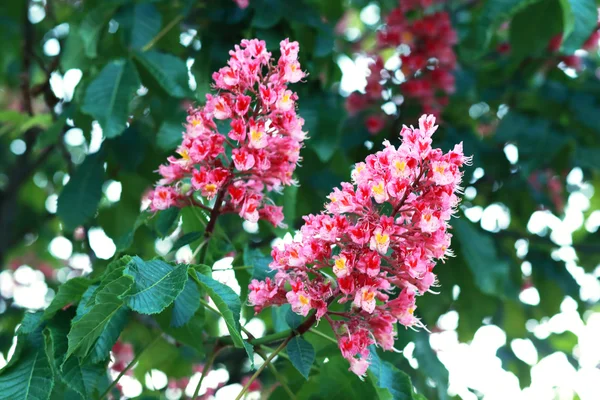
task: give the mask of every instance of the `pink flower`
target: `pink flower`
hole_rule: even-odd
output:
[[[461,145],[446,153],[431,147],[431,136],[436,131],[435,118],[430,115],[419,119],[419,128],[403,127],[401,133],[402,144],[397,148],[384,141],[384,149],[368,156],[364,162],[357,163],[352,174],[353,183],[344,183],[330,194],[323,213],[303,217],[304,225],[300,228],[301,239],[273,249],[271,268],[276,271],[275,282],[294,312],[305,316],[314,308],[317,321],[323,318],[332,325],[342,354],[349,362],[351,371],[360,376],[364,375],[369,365],[369,346],[375,344],[386,350],[393,350],[395,338],[394,327],[397,322],[405,326],[424,326],[414,314],[416,307],[416,296],[425,294],[436,281],[434,270],[436,260],[448,256],[451,237],[448,223],[458,204],[457,192],[462,178],[460,168],[470,160],[464,156]],[[353,306],[348,312],[330,311],[327,307],[336,301],[340,303],[352,302]],[[264,306],[280,304],[280,300],[265,299]],[[321,271],[332,267],[334,277]],[[251,288],[257,287],[253,281]]]
[[[288,89],[288,83],[299,81],[304,75],[297,58],[299,49],[298,43],[285,40],[281,42],[281,57],[276,61],[267,50],[265,42],[257,39],[244,39],[229,52],[230,58],[227,65],[213,74],[214,86],[217,92],[206,96],[206,103],[203,107],[189,108],[181,143],[176,150],[178,155],[167,158],[168,163],[159,167],[160,180],[150,197],[152,211],[165,209],[172,206],[183,207],[195,203],[197,194],[208,199],[221,198],[223,203],[215,205],[221,213],[236,213],[252,223],[262,219],[281,227],[283,218],[281,208],[272,205],[267,193],[271,191],[281,191],[282,187],[293,184],[293,172],[301,160],[300,153],[306,134],[303,130],[304,120],[296,115],[297,94]],[[217,120],[229,120],[230,132],[222,132],[217,127]]]

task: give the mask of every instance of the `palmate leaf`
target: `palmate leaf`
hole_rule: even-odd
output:
[[[133,262],[127,266],[126,273],[134,278],[134,284],[131,293],[127,296],[126,301],[127,305],[134,311],[144,314],[153,314],[160,313],[172,303],[183,290],[188,277],[188,266],[183,264],[173,267],[164,261],[157,259],[145,262],[137,256],[133,258]]]
[[[129,61],[120,59],[109,62],[86,89],[85,96],[81,107],[81,111],[95,118],[99,123],[103,130],[104,137],[111,138],[120,134],[125,130],[127,121],[129,117],[129,105],[136,91],[141,85],[138,74],[133,64]]]
[[[117,8],[117,6],[113,4],[102,4],[97,7],[89,11],[84,18],[78,31],[83,43],[83,48],[86,56],[90,58],[95,58],[97,55],[97,46],[102,32],[106,25]]]
[[[126,275],[120,277],[112,282],[107,284],[96,296],[95,304],[73,324],[68,335],[68,350],[66,354],[66,359],[75,354],[83,358],[88,354],[111,320],[124,306],[123,297],[131,290],[133,283],[132,277]]]
[[[179,342],[191,347],[201,354],[204,354],[205,349],[204,347],[205,343],[199,339],[205,331],[205,321],[203,309],[200,310],[188,320],[186,324],[180,327],[175,327],[171,326],[172,314],[172,309],[170,308],[159,314],[154,317],[164,332]]]
[[[560,2],[564,9],[564,13],[573,21],[572,28],[572,32],[566,36],[562,48],[566,53],[571,53],[579,49],[590,36],[597,27],[598,21],[597,8],[595,0],[565,0]]]
[[[59,195],[57,205],[57,214],[64,223],[67,230],[73,230],[78,226],[84,223],[96,213],[100,201],[102,197],[102,186],[104,182],[104,169],[103,165],[104,161],[100,154],[88,155]]]
[[[202,289],[207,292],[224,318],[235,347],[244,348],[243,341],[240,332],[240,322],[241,303],[240,299],[234,291],[229,287],[207,276],[195,272],[195,279]]]
[[[300,336],[294,336],[287,345],[286,348],[287,353],[293,366],[308,380],[311,367],[313,365],[315,358],[315,351],[312,345]]]
[[[133,49],[140,49],[145,45],[160,31],[162,20],[161,15],[153,4],[144,3],[127,6],[122,10],[116,19],[119,24],[123,26],[123,35],[127,46]]]
[[[123,307],[116,312],[108,322],[98,338],[91,351],[91,361],[95,363],[109,359],[110,351],[119,338],[120,334],[125,327],[129,319],[130,312],[127,308]]]
[[[159,212],[155,223],[155,227],[160,237],[164,237],[168,235],[179,216],[180,209],[176,207],[172,207],[168,209],[160,212]]]
[[[76,277],[66,282],[59,286],[58,291],[54,298],[48,307],[44,312],[44,318],[47,319],[51,318],[57,312],[68,305],[78,303],[87,289],[91,285],[92,281],[89,279],[81,277]]]
[[[319,399],[337,399],[352,400],[377,399],[377,393],[373,385],[366,382],[362,382],[358,377],[348,370],[348,362],[340,356],[333,357],[322,366],[320,376],[320,388],[319,393],[315,397]]]

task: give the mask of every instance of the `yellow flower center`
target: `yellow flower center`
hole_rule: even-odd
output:
[[[290,66],[291,71],[294,72],[297,70],[297,65],[293,63]]]
[[[378,184],[373,186],[372,189],[373,193],[377,194],[378,195],[383,195],[384,191],[384,187],[382,182],[381,182]]]
[[[412,314],[410,315],[414,314],[415,309],[411,307],[411,308],[408,309],[409,314]]]
[[[260,141],[261,140],[263,136],[263,132],[259,131],[255,129],[251,129],[250,134],[251,140],[254,142]]]
[[[427,222],[429,222],[431,219],[432,215],[428,213],[423,215],[423,219]]]
[[[368,302],[373,300],[375,295],[375,293],[370,291],[364,291],[362,296],[363,300],[364,301],[368,301]]]
[[[335,266],[338,270],[342,270],[346,269],[347,265],[346,264],[346,259],[342,257],[341,257],[336,260],[335,261]]]
[[[443,174],[445,170],[445,167],[442,165],[438,165],[434,167],[434,171],[440,174]]]
[[[201,120],[197,119],[193,119],[191,122],[191,124],[194,128],[195,127],[201,124],[202,123]]]
[[[308,298],[301,294],[298,297],[299,300],[302,305],[308,305],[310,301]]]
[[[189,153],[187,149],[183,149],[178,152],[181,156],[183,160],[188,161],[190,161],[190,158]]]
[[[211,193],[216,191],[216,187],[217,188],[215,184],[210,183],[205,185],[205,189],[207,192],[211,192]]]
[[[378,245],[384,245],[388,243],[389,237],[387,234],[380,233],[376,233],[375,238]]]
[[[395,167],[398,172],[402,172],[404,171],[406,167],[406,163],[403,159],[403,161],[396,160],[395,163]]]

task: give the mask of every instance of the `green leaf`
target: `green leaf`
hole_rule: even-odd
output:
[[[173,245],[173,246],[170,251],[173,252],[184,246],[194,242],[202,237],[203,237],[204,233],[202,232],[189,232],[178,238]]]
[[[162,53],[155,51],[150,51],[146,52],[139,52],[135,53],[135,58],[140,64],[170,96],[181,98],[190,94],[188,72],[187,66],[184,61],[170,54]]]
[[[282,3],[277,0],[253,0],[250,5],[255,9],[252,21],[252,26],[261,29],[265,29],[273,27],[281,20],[283,13]]]
[[[572,53],[580,48],[595,30],[596,30],[598,22],[598,13],[595,0],[567,0],[562,2],[564,7],[569,7],[569,10],[565,9],[564,13],[570,13],[574,19],[573,28],[572,32],[566,37],[562,45],[562,50],[567,53]]]
[[[78,303],[87,289],[91,284],[91,280],[81,277],[77,277],[67,281],[58,287],[58,291],[54,298],[48,307],[44,312],[44,319],[52,318],[54,314],[68,305]]]
[[[292,329],[297,329],[298,327],[302,322],[302,317],[291,310],[291,306],[286,312],[285,316],[285,320],[288,326]]]
[[[115,137],[120,134],[125,130],[129,116],[129,105],[135,93],[141,85],[139,77],[134,65],[129,61],[120,59],[112,61],[106,65],[94,80],[87,87],[81,108],[82,112],[86,113],[96,119],[102,128],[104,137],[109,138]]]
[[[122,307],[112,316],[99,336],[90,353],[92,362],[97,363],[105,360],[109,357],[111,349],[117,341],[122,331],[128,322],[130,317],[130,313],[128,309],[124,307]]]
[[[419,331],[413,332],[412,336],[413,336],[415,345],[414,356],[419,363],[419,367],[427,377],[431,378],[435,382],[439,399],[442,400],[449,398],[447,393],[448,387],[449,373],[445,366],[441,362],[435,352],[432,348],[429,341],[429,333],[423,330]]]
[[[370,350],[371,354],[371,364],[369,368],[369,376],[377,387],[387,390],[391,395],[393,400],[410,400],[414,399],[413,394],[413,387],[408,375],[399,370],[390,363],[386,361],[382,361],[379,357],[374,346],[371,346]]]
[[[163,238],[169,234],[175,222],[179,216],[179,208],[175,207],[168,208],[170,209],[159,212],[158,216],[156,220],[155,227],[159,235]]]
[[[97,46],[102,32],[117,8],[115,5],[107,4],[103,4],[87,12],[78,31],[83,42],[85,55],[90,58],[95,58],[97,55]]]
[[[476,284],[483,293],[499,296],[506,296],[505,288],[509,280],[509,266],[508,262],[501,260],[498,256],[494,240],[487,234],[474,227],[470,222],[463,219],[456,219],[452,224],[455,230],[463,256],[475,278]]]
[[[196,312],[200,306],[200,293],[196,284],[189,278],[186,282],[183,290],[175,300],[173,305],[172,316],[170,322],[170,326],[177,328],[187,324],[188,322]]]
[[[92,364],[85,362],[83,365],[78,358],[74,357],[69,358],[63,365],[64,358],[68,348],[67,335],[69,330],[68,325],[68,321],[60,321],[54,321],[44,332],[46,337],[48,357],[51,359],[56,373],[65,384],[70,388],[80,394],[83,399],[97,398],[103,389],[99,387],[103,378],[107,373],[107,367],[105,363]]]
[[[243,341],[243,345],[245,349],[248,356],[248,359],[250,363],[251,370],[254,370],[255,368],[254,357],[254,347],[249,343],[245,340]]]
[[[159,259],[156,259],[146,262],[136,256],[128,266],[126,272],[134,278],[134,284],[131,291],[125,300],[128,306],[135,311],[144,314],[154,314],[159,313],[169,306],[183,290],[188,276],[188,266],[183,264],[174,268],[167,263]]]
[[[510,37],[511,51],[517,58],[521,59],[526,57],[537,51],[546,51],[550,39],[556,35],[561,33],[563,28],[563,15],[561,6],[558,0],[548,0],[533,4],[520,12],[514,17],[510,25]]]
[[[204,347],[205,343],[198,339],[205,333],[205,319],[203,309],[201,309],[187,321],[187,323],[179,327],[174,327],[170,324],[173,318],[173,310],[169,308],[163,312],[154,317],[164,332],[179,342],[191,347],[203,355],[205,351]]]
[[[328,399],[360,400],[371,399],[377,399],[376,389],[371,385],[361,381],[358,377],[348,370],[349,366],[348,362],[340,356],[337,356],[332,358],[326,363],[322,365],[320,376],[325,379],[320,379],[320,385],[319,398]]]
[[[87,156],[87,157],[74,174],[63,189],[58,198],[57,207],[57,214],[64,223],[66,230],[72,230],[88,221],[96,212],[100,201],[102,197],[102,186],[104,182],[104,173],[103,160],[99,153]]]
[[[235,347],[243,348],[243,341],[240,332],[240,322],[241,304],[240,299],[234,291],[229,287],[207,276],[195,273],[196,281],[202,289],[206,291],[215,304],[217,308],[222,314],[232,339]]]
[[[164,150],[174,150],[182,141],[182,121],[173,121],[167,120],[162,123],[159,129],[157,134],[156,141],[158,147]]]
[[[254,279],[263,280],[268,277],[274,277],[275,271],[270,269],[269,265],[272,260],[273,259],[269,256],[264,255],[260,249],[245,247],[243,254],[243,261],[245,266],[253,266],[252,278]]]
[[[162,20],[161,15],[153,4],[143,3],[129,6],[122,11],[116,21],[122,26],[126,46],[136,50],[141,48],[153,39],[156,34],[160,31]]]
[[[86,356],[92,348],[111,320],[121,309],[124,305],[122,298],[130,291],[133,284],[133,279],[129,276],[122,276],[106,285],[96,296],[96,303],[72,325],[71,329],[68,335],[68,350],[66,354],[67,360],[72,354],[77,354],[82,358]]]
[[[311,344],[300,336],[296,336],[290,340],[286,347],[286,351],[293,366],[308,380],[311,367],[313,365],[315,358],[315,350]]]
[[[12,400],[16,399],[29,400],[43,400],[48,399],[52,390],[54,383],[51,366],[44,350],[36,346],[27,346],[17,362],[9,367],[2,370],[2,374],[0,377],[0,400]]]

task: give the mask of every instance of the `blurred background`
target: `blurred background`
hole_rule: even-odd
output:
[[[598,7],[595,0],[380,0],[154,0],[20,0],[0,2],[0,249],[0,368],[9,360],[15,329],[25,311],[47,307],[62,282],[106,265],[118,252],[190,262],[194,242],[178,248],[177,238],[196,229],[184,210],[166,233],[145,218],[146,194],[157,179],[156,170],[179,143],[187,106],[203,102],[213,72],[225,64],[230,49],[243,38],[261,38],[274,52],[285,37],[300,42],[300,61],[309,74],[304,84],[297,84],[299,111],[310,137],[302,151],[303,163],[296,171],[297,185],[273,199],[284,208],[288,230],[243,222],[236,216],[219,219],[227,244],[208,250],[216,271],[265,259],[274,240],[290,240],[305,214],[319,212],[330,189],[349,178],[352,165],[380,148],[384,139],[396,144],[402,124],[415,124],[422,113],[435,113],[441,126],[433,142],[446,150],[461,141],[474,164],[465,171],[463,204],[452,224],[454,257],[436,266],[440,293],[420,297],[416,313],[431,332],[400,331],[396,345],[403,355],[382,355],[411,376],[414,385],[430,399],[598,399],[600,395],[600,147],[600,81]],[[125,397],[162,392],[171,399],[190,391],[188,384],[171,385],[168,372],[149,357],[121,385]],[[202,392],[227,400],[240,386],[230,375],[232,359],[213,372]],[[230,270],[213,273],[245,298],[250,274]],[[255,317],[248,306],[243,312],[248,329],[259,335],[275,328],[276,316]],[[248,242],[254,253],[239,259]],[[136,335],[124,336],[136,347]]]

